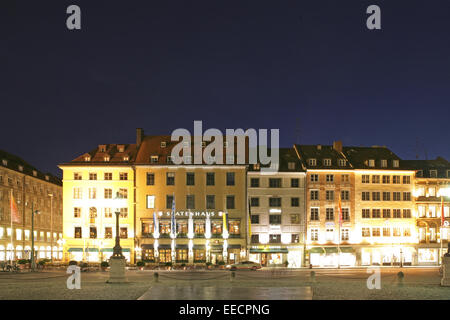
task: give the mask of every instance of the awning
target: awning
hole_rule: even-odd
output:
[[[158,247],[158,249],[171,249],[171,245],[169,244],[159,244]]]
[[[324,247],[326,254],[338,253],[337,247]]]
[[[340,247],[341,254],[342,253],[354,253],[355,251],[356,250],[352,247]]]
[[[83,248],[70,248],[69,247],[68,252],[83,252]]]
[[[193,248],[195,250],[205,250],[205,245],[194,245]]]
[[[104,248],[100,250],[102,251],[100,252],[113,252],[113,248]],[[130,249],[128,248],[122,248],[122,252],[130,252]]]
[[[325,252],[324,248],[322,247],[314,247],[308,250],[310,251],[308,252],[313,253],[319,253],[321,254]]]
[[[154,249],[154,244],[142,244],[141,247],[143,249]]]
[[[232,245],[228,245],[228,249],[241,249],[241,245],[239,244],[230,244]]]
[[[99,251],[98,248],[86,248],[86,252],[98,252]]]
[[[288,249],[286,248],[262,248],[254,249],[256,248],[251,248],[250,251],[250,253],[288,253]]]
[[[176,249],[188,249],[188,245],[186,244],[177,244],[176,247]]]

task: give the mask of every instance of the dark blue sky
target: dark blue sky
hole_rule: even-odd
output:
[[[420,158],[442,156],[450,160],[449,135],[450,103],[450,0],[414,1],[314,0],[302,1],[221,0],[193,1],[46,1],[2,0],[0,6],[0,103],[1,107],[0,148],[20,156],[40,169],[58,174],[57,164],[68,161],[102,143],[134,143],[136,127],[143,127],[147,134],[169,134],[179,126],[193,130],[193,120],[203,120],[204,128],[280,128],[281,145],[288,146],[295,142],[306,144],[331,144],[333,140],[342,139],[345,145],[386,145],[403,158],[415,158],[418,149]],[[69,31],[66,27],[66,7],[71,4],[80,5],[82,12],[82,31]],[[366,28],[366,7],[374,3],[381,7],[382,30],[371,31]]]

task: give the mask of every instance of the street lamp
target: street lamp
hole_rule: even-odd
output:
[[[52,210],[53,206],[52,203],[53,199],[53,195],[52,193],[48,193],[48,197],[49,196],[51,201],[50,210],[50,225],[51,247],[51,260],[53,263],[53,236],[52,219]]]
[[[122,249],[120,245],[119,222],[119,216],[120,212],[117,208],[115,212],[116,216],[116,230],[115,245],[113,249],[113,254],[110,259],[110,277],[107,283],[122,283],[127,282],[125,275],[125,269],[126,263],[125,258],[122,253]],[[121,199],[117,194],[116,199]]]
[[[32,224],[31,225],[32,243],[31,254],[31,267],[33,272],[34,272],[36,267],[35,256],[34,236],[34,215],[36,214],[40,214],[40,211],[38,210],[34,210],[34,205],[32,202],[32,209],[31,207],[32,212],[31,219]]]

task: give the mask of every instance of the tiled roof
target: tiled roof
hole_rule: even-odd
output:
[[[400,158],[389,149],[386,147],[375,146],[369,147],[356,147],[350,146],[348,147],[343,147],[343,152],[350,162],[355,169],[371,169],[394,170],[401,170],[407,168],[402,168],[400,162],[398,167],[394,167],[394,160],[400,160]],[[374,160],[375,164],[373,167],[369,166],[369,160]],[[382,160],[387,160],[387,166],[385,167],[382,166]]]
[[[330,145],[294,145],[300,156],[301,161],[304,166],[308,169],[352,169],[350,164],[346,161],[345,166],[339,165],[339,160],[348,160],[343,153],[336,150]],[[310,165],[309,159],[316,159],[316,165]],[[331,160],[331,165],[326,165],[325,161],[323,161],[327,159]]]
[[[136,157],[137,152],[137,148],[136,144],[109,144],[105,145],[100,145],[96,148],[87,153],[83,154],[69,162],[64,165],[74,165],[72,164],[81,165],[104,164],[112,164],[116,165],[133,163]],[[90,160],[86,162],[86,156]]]
[[[436,170],[437,178],[448,178],[447,173],[450,169],[450,162],[445,159],[441,157],[436,158],[438,159],[432,160],[401,160],[402,165],[413,170],[422,170],[422,177],[426,178],[430,178],[431,170]]]
[[[294,148],[293,147],[291,148],[279,148],[279,167],[278,171],[281,172],[303,172],[305,171],[299,158],[298,157],[296,152]],[[259,169],[255,169],[253,165],[250,165],[249,170],[250,171],[260,171]],[[289,163],[294,163],[294,169],[291,169]],[[271,165],[262,166],[262,165],[259,167],[268,167]],[[270,148],[269,151],[270,153]]]
[[[44,173],[40,171],[33,166],[28,163],[21,158],[17,156],[2,150],[0,150],[0,167],[4,167],[42,180],[58,185],[62,185],[61,180],[57,177],[49,173]],[[48,177],[48,180],[45,178]]]

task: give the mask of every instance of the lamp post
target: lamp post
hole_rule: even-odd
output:
[[[32,209],[31,207],[32,212],[31,219],[32,224],[31,225],[32,243],[31,254],[31,268],[34,273],[36,267],[35,256],[34,236],[34,214],[38,214],[40,213],[39,210],[34,210],[34,205],[32,202]]]
[[[126,261],[124,255],[123,257],[122,249],[120,245],[119,222],[119,218],[120,212],[117,208],[115,212],[116,216],[116,230],[115,245],[113,249],[113,254],[110,259],[110,275],[108,283],[122,283],[127,282],[125,275],[125,271]],[[121,199],[120,197],[116,196],[116,199]]]
[[[117,209],[115,213],[116,217],[116,230],[115,245],[113,249],[113,255],[111,256],[116,257],[122,258],[124,257],[122,251],[122,249],[120,245],[120,240],[119,223],[119,219],[120,211]]]
[[[52,212],[53,204],[52,206],[53,199],[53,195],[52,193],[48,193],[48,195],[50,198],[51,203],[50,206],[50,229],[51,253],[51,260],[53,263],[53,235],[52,218]]]

